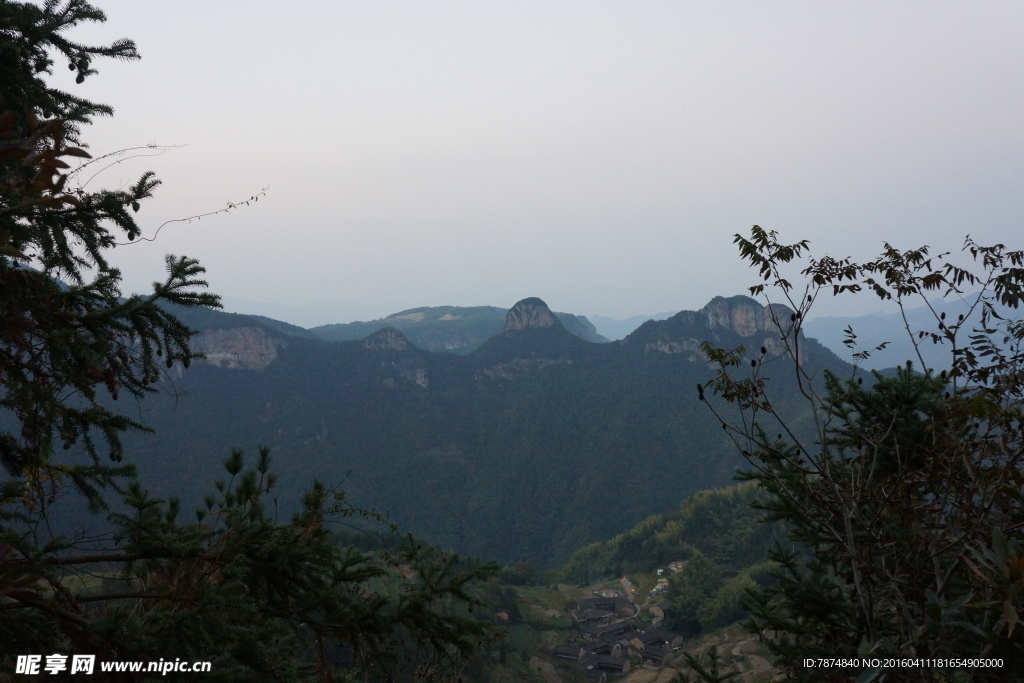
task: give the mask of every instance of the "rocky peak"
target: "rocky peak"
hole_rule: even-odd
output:
[[[522,300],[515,304],[506,315],[504,332],[517,331],[528,329],[551,327],[558,324],[558,320],[542,299],[531,297]]]
[[[732,298],[716,297],[701,310],[707,321],[708,329],[727,328],[742,337],[749,337],[763,331],[775,331],[790,326],[793,311],[781,304],[773,304],[765,307],[755,300],[744,296],[737,296]]]
[[[754,299],[742,295],[729,298],[717,297],[699,311],[684,311],[664,321],[649,321],[620,343],[630,343],[632,338],[643,341],[645,353],[686,354],[690,361],[708,361],[702,349],[702,341],[707,340],[716,346],[735,347],[735,340],[720,334],[727,331],[739,336],[748,350],[764,348],[766,353],[773,357],[791,354],[782,335],[789,330],[794,321],[794,312],[786,306],[779,304],[764,306]],[[808,345],[800,344],[798,363],[803,363],[807,360]]]
[[[407,348],[409,343],[405,335],[400,331],[394,328],[389,327],[380,330],[363,340],[363,347],[368,349],[377,350],[391,349],[401,351]]]

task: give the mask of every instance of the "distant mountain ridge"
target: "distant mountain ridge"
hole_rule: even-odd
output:
[[[623,339],[648,320],[663,320],[673,316],[678,311],[672,311],[646,315],[638,315],[629,317],[625,319],[617,319],[605,316],[597,315],[588,316],[588,320],[593,323],[598,333],[614,341]]]
[[[376,331],[388,327],[401,330],[411,344],[430,351],[450,351],[462,354],[470,353],[477,348],[486,340],[502,332],[505,325],[506,309],[490,306],[465,307],[453,306],[439,306],[408,309],[374,321],[333,324],[311,328],[309,333],[329,341],[352,341],[362,339]],[[553,313],[567,331],[584,340],[597,343],[608,342],[586,317],[565,313]]]
[[[182,312],[183,321],[199,329],[195,345],[208,356],[187,370],[175,365],[164,391],[144,400],[138,409],[157,436],[130,435],[125,444],[136,457],[143,483],[155,496],[181,495],[187,507],[222,472],[219,464],[233,448],[271,447],[280,476],[283,501],[312,477],[343,486],[355,504],[388,512],[405,529],[463,553],[505,562],[528,561],[541,568],[559,565],[578,547],[625,531],[650,515],[664,512],[695,491],[729,484],[742,459],[698,397],[694,386],[713,376],[699,344],[705,340],[724,348],[777,349],[779,334],[765,308],[748,297],[718,298],[699,311],[683,311],[664,321],[650,321],[620,342],[592,343],[571,334],[540,298],[524,299],[503,315],[502,330],[465,355],[419,349],[398,327],[378,329],[361,340],[329,342],[299,328],[256,317],[207,311]],[[810,338],[803,342],[805,367],[818,377],[825,368],[846,374],[852,368]],[[782,410],[798,405],[789,371],[772,378]]]
[[[932,303],[932,309],[922,306],[906,309],[906,321],[898,310],[892,312],[850,317],[816,317],[803,322],[804,331],[835,351],[840,357],[849,358],[857,351],[866,350],[871,352],[870,357],[860,363],[864,368],[878,370],[900,366],[909,360],[919,372],[923,361],[927,367],[937,372],[951,368],[951,348],[947,343],[935,344],[928,339],[922,339],[916,351],[906,331],[906,324],[915,332],[922,331],[941,332],[938,316],[946,315],[945,325],[955,324],[959,316],[965,316],[960,334],[961,345],[965,345],[971,331],[980,325],[980,309],[976,308],[972,314],[966,301],[973,300],[975,295],[965,295],[964,300],[940,300]],[[1009,319],[1017,317],[1018,313],[1005,305],[996,304],[995,309],[997,313]],[[856,336],[856,348],[848,348],[843,342],[846,336],[844,331],[849,326]],[[889,343],[884,349],[874,350],[884,342]]]
[[[259,320],[290,335],[302,335],[334,341],[357,341],[387,326],[402,330],[410,343],[424,349],[434,351],[446,350],[461,354],[471,353],[487,339],[503,332],[506,309],[493,306],[462,307],[458,306],[438,306],[407,309],[376,320],[322,325],[305,328],[258,314],[235,314]],[[871,357],[859,364],[866,369],[884,369],[903,364],[909,359],[918,367],[920,362],[903,328],[904,321],[898,312],[850,316],[817,316],[804,321],[802,326],[806,335],[818,340],[841,358],[851,360],[854,351],[874,348],[882,342],[890,342],[886,349],[872,352]],[[554,312],[569,332],[585,340],[597,342],[619,341],[633,333],[649,320],[659,321],[674,317],[676,313],[665,312],[651,315],[639,315],[620,320],[598,315],[586,316]],[[921,353],[927,365],[938,370],[948,367],[950,354],[945,345],[921,344]],[[907,309],[908,322],[915,330],[935,328],[934,314],[925,307]],[[944,312],[952,319],[968,310],[962,302],[942,301],[934,305],[936,314]],[[856,349],[844,345],[844,330],[849,324],[858,336]],[[253,307],[257,304],[237,299],[227,299],[226,306],[241,302]],[[978,324],[976,315],[969,321],[969,327]],[[999,307],[999,311],[1012,315],[1012,311]]]

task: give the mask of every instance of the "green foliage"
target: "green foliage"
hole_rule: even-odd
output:
[[[666,619],[666,627],[686,637],[693,637],[702,631],[702,621],[701,614],[708,611],[705,606],[709,599],[719,588],[723,582],[722,568],[697,550],[692,556],[683,570],[671,578],[669,585],[669,593],[672,600],[672,609]]]
[[[754,582],[746,574],[742,574],[727,581],[713,593],[707,601],[698,608],[697,613],[703,631],[711,631],[728,625],[747,617],[745,600],[747,592],[755,586]]]
[[[741,674],[737,671],[725,673],[720,670],[721,666],[720,657],[716,646],[711,646],[703,656],[699,657],[689,654],[685,655],[686,663],[697,676],[692,679],[684,674],[680,673],[673,679],[673,683],[688,683],[692,680],[701,681],[708,683],[719,683],[737,678]]]
[[[83,22],[103,22],[106,18],[103,12],[84,0],[46,0],[42,5],[5,1],[0,6],[0,26],[4,28],[0,51],[0,92],[3,109],[13,111],[24,129],[36,126],[33,120],[36,113],[58,120],[72,142],[77,142],[81,125],[90,123],[96,115],[110,115],[114,112],[110,106],[95,103],[49,86],[42,74],[51,75],[56,60],[66,61],[70,70],[77,72],[76,81],[80,85],[87,77],[98,73],[92,66],[94,58],[102,57],[130,60],[139,59],[134,43],[126,39],[117,40],[107,46],[87,46],[71,40],[67,35],[68,31]]]
[[[120,434],[143,425],[105,408],[95,390],[101,386],[114,401],[123,391],[137,398],[150,391],[163,366],[189,362],[196,356],[187,345],[191,330],[160,305],[167,302],[187,307],[220,305],[217,296],[203,292],[202,267],[190,257],[167,256],[167,276],[146,296],[121,297],[119,271],[108,263],[106,254],[121,233],[129,241],[141,234],[133,214],[160,183],[148,172],[126,190],[86,192],[78,174],[84,166],[66,173],[68,158],[89,158],[89,153],[66,143],[76,141],[80,125],[111,109],[46,86],[40,74],[50,74],[53,54],[66,58],[81,80],[95,73],[91,60],[98,57],[137,58],[133,43],[124,40],[102,47],[84,46],[67,39],[66,30],[84,21],[102,21],[104,14],[84,1],[48,2],[42,7],[5,1],[0,6],[3,29],[0,41],[0,189],[0,410],[13,414],[18,428],[0,431],[0,462],[9,477],[6,488],[23,488],[36,507],[45,503],[45,483],[67,478],[98,507],[101,490],[129,472],[126,468],[102,467],[101,437],[111,460],[119,461],[123,455]],[[79,443],[88,457],[85,465],[57,464],[52,456],[59,445],[67,451]]]
[[[470,613],[481,602],[469,592],[472,583],[494,576],[498,567],[467,563],[406,538],[399,551],[376,556],[336,543],[331,528],[347,519],[381,521],[379,515],[351,508],[342,494],[315,482],[288,523],[280,523],[271,516],[275,479],[271,473],[269,451],[262,449],[255,467],[247,469],[238,450],[223,464],[230,478],[220,481],[193,523],[180,522],[178,501],[156,499],[133,484],[125,494],[126,511],[110,515],[116,529],[116,549],[87,554],[43,552],[7,565],[21,574],[40,577],[61,594],[47,601],[27,590],[11,586],[6,592],[16,601],[1,603],[0,640],[13,646],[8,652],[87,650],[111,658],[154,659],[165,653],[191,660],[211,659],[217,680],[303,680],[328,677],[330,670],[358,670],[358,680],[437,679],[453,675],[495,631]],[[64,586],[78,585],[70,579],[98,566],[116,570],[118,590],[69,592]],[[58,617],[56,625],[29,610],[41,601]]]
[[[502,582],[509,585],[515,585],[520,586],[533,585],[538,581],[534,567],[529,563],[523,562],[519,562],[511,566],[505,567],[501,570],[499,577]]]
[[[720,628],[747,617],[745,598],[749,589],[775,583],[769,573],[775,566],[768,558],[770,549],[785,539],[785,527],[780,523],[763,523],[763,514],[752,505],[763,496],[754,482],[747,482],[727,488],[702,491],[689,497],[674,512],[649,518],[629,531],[603,543],[590,544],[577,551],[560,571],[550,574],[549,580],[590,584],[599,579],[638,573],[649,573],[674,561],[686,561],[681,572],[669,574],[669,586],[665,596],[672,604],[666,611],[664,625],[668,630],[690,637]]]
[[[88,192],[66,159],[90,157],[78,144],[81,126],[112,110],[47,86],[54,58],[67,59],[79,83],[94,73],[94,57],[138,58],[131,40],[94,48],[70,41],[68,31],[83,22],[104,20],[104,14],[84,0],[46,1],[41,6],[0,0],[0,460],[6,476],[0,483],[0,669],[11,672],[17,653],[95,653],[101,661],[173,658],[214,661],[210,680],[426,680],[453,679],[495,630],[470,612],[481,603],[473,593],[477,583],[496,574],[497,566],[481,566],[407,539],[395,551],[372,554],[336,542],[334,524],[383,522],[381,516],[353,508],[341,493],[316,482],[304,492],[290,520],[281,522],[268,448],[251,469],[237,450],[223,463],[229,477],[218,481],[193,522],[182,522],[178,499],[153,495],[134,479],[134,466],[123,464],[125,434],[144,425],[109,408],[124,392],[137,400],[152,392],[164,369],[186,367],[198,356],[189,345],[193,330],[176,315],[191,308],[219,307],[219,298],[204,291],[203,267],[188,257],[167,256],[167,279],[154,285],[152,294],[121,297],[119,272],[108,261],[109,250],[142,234],[133,216],[159,183],[148,172],[126,190]],[[94,512],[109,506],[110,533],[81,527],[85,503]]]
[[[1024,439],[1021,398],[1024,391],[1024,323],[999,317],[995,304],[1017,308],[1024,292],[1024,254],[998,245],[983,248],[968,238],[963,251],[980,267],[977,273],[947,261],[948,253],[932,256],[927,246],[902,253],[887,244],[879,259],[863,264],[829,258],[807,260],[805,289],[800,295],[781,273],[782,265],[803,256],[808,244],[781,245],[775,233],[755,227],[749,239],[736,236],[742,255],[759,269],[765,283],[751,288],[755,294],[774,284],[792,307],[791,319],[778,323],[814,429],[797,429],[776,407],[759,363],[745,379],[729,372],[734,353],[719,352],[719,376],[706,385],[742,410],[741,423],[723,422],[752,467],[746,475],[767,494],[757,504],[770,518],[787,522],[796,550],[777,549],[771,558],[779,564],[774,585],[750,590],[751,629],[775,634],[768,642],[780,670],[793,680],[845,680],[852,672],[803,669],[803,657],[1002,657],[1005,669],[973,669],[971,680],[1002,680],[1023,674],[1024,632],[1019,626],[1024,604],[1020,534],[1024,519]],[[911,362],[889,377],[876,372],[867,384],[862,376],[814,376],[801,361],[799,327],[823,290],[837,295],[864,289],[903,308],[915,300],[931,305],[934,296],[960,296],[970,301],[970,313],[953,322],[936,313],[934,330],[906,330],[917,349],[922,342],[947,345],[953,360],[950,374],[915,373]],[[925,668],[919,680],[957,680],[953,671]],[[963,293],[963,285],[981,288],[973,295]],[[855,353],[860,360],[871,354],[869,350]]]
[[[783,537],[782,527],[778,525],[763,526],[760,514],[750,506],[759,494],[756,485],[746,483],[725,488],[701,491],[690,496],[674,512],[652,516],[625,533],[606,541],[587,545],[575,552],[561,569],[553,574],[552,579],[566,582],[587,583],[632,572],[649,572],[672,561],[689,559],[698,554],[715,563],[734,575],[749,566],[764,561],[773,542]]]

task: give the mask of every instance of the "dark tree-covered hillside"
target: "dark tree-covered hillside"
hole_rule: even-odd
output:
[[[379,333],[359,342],[327,342],[279,333],[243,316],[213,316],[191,324],[203,329],[197,337],[210,359],[173,378],[173,389],[142,404],[160,436],[132,439],[153,477],[145,483],[155,492],[168,485],[183,489],[209,479],[223,457],[238,443],[270,445],[283,468],[282,487],[289,492],[311,474],[342,482],[355,503],[387,512],[404,527],[460,552],[510,563],[527,561],[542,569],[559,565],[578,547],[624,532],[647,517],[673,508],[690,492],[730,484],[741,461],[722,429],[704,413],[691,387],[713,377],[699,343],[708,338],[722,345],[746,344],[754,353],[773,336],[764,327],[765,309],[747,296],[715,300],[701,311],[684,312],[668,320],[649,323],[620,343],[588,344],[556,325],[503,332],[467,356],[424,352],[395,331]],[[823,367],[845,372],[849,366],[809,339],[806,366],[819,376]],[[779,364],[778,382],[792,384],[792,375]]]
[[[305,476],[288,514],[279,510],[268,448],[249,464],[238,450],[218,457],[219,466],[205,471],[199,511],[181,505],[174,489],[151,493],[135,478],[141,459],[124,437],[150,428],[137,406],[200,356],[191,329],[176,313],[220,307],[218,298],[206,292],[202,267],[192,258],[168,255],[166,277],[147,295],[122,296],[114,253],[146,232],[135,217],[159,183],[150,171],[125,190],[86,190],[79,173],[91,163],[82,138],[91,119],[113,110],[49,85],[54,68],[70,67],[82,84],[102,58],[138,59],[135,45],[126,38],[102,47],[75,43],[74,30],[81,23],[105,21],[105,13],[84,0],[51,0],[38,4],[0,0],[0,529],[0,679],[20,674],[124,680],[104,667],[112,662],[206,662],[209,680],[436,680],[456,676],[495,629],[473,615],[472,585],[496,571],[409,540],[396,551],[370,554],[335,542],[333,529],[345,520],[388,527],[378,514],[351,506],[342,491]],[[84,671],[75,655],[94,658]]]
[[[866,290],[900,311],[923,301],[935,313],[928,327],[906,330],[913,349],[932,344],[948,351],[950,370],[934,371],[917,351],[895,375],[874,374],[868,383],[854,376],[827,373],[822,387],[798,363],[790,362],[814,428],[798,431],[776,403],[777,383],[758,358],[743,378],[733,371],[747,362],[733,351],[708,349],[721,368],[716,378],[699,388],[702,397],[723,396],[743,414],[740,422],[711,407],[750,465],[743,476],[757,483],[764,496],[756,503],[770,518],[786,522],[797,549],[781,546],[774,552],[776,585],[750,593],[751,630],[774,635],[766,640],[786,680],[843,680],[1000,681],[1021,679],[1024,659],[1024,537],[1024,321],[1004,314],[1024,302],[1024,253],[1000,245],[982,246],[967,237],[961,259],[923,247],[902,252],[887,244],[878,258],[862,264],[846,259],[804,257],[808,243],[780,244],[775,233],[755,226],[749,237],[735,237],[742,256],[760,271],[763,282],[752,293],[777,292],[794,310],[779,324],[790,359],[798,359],[801,322],[819,298]],[[779,275],[787,263],[805,258],[804,286],[795,285]],[[953,318],[933,305],[947,297],[966,300],[968,313]],[[825,669],[805,666],[806,658],[844,658],[849,665]],[[847,342],[863,360],[873,349],[858,349],[856,330],[847,329]],[[909,662],[899,667],[884,664],[888,660]]]

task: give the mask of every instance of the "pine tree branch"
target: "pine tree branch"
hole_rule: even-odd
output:
[[[173,595],[132,591],[126,592],[91,595],[72,595],[71,598],[78,603],[133,599],[144,600],[175,600]],[[38,598],[37,594],[32,593],[39,600],[27,599],[22,599],[26,596],[13,595],[21,591],[14,591],[7,594],[20,602],[13,602],[0,604],[0,611],[7,611],[16,609],[35,608],[47,611],[61,610],[44,599]],[[23,591],[28,594],[32,591]],[[83,620],[82,624],[89,623]]]
[[[34,591],[19,589],[9,591],[4,595],[18,602],[0,604],[0,610],[6,610],[32,607],[54,615],[65,621],[67,621],[84,628],[91,626],[90,622],[82,616],[61,608],[42,598]]]

